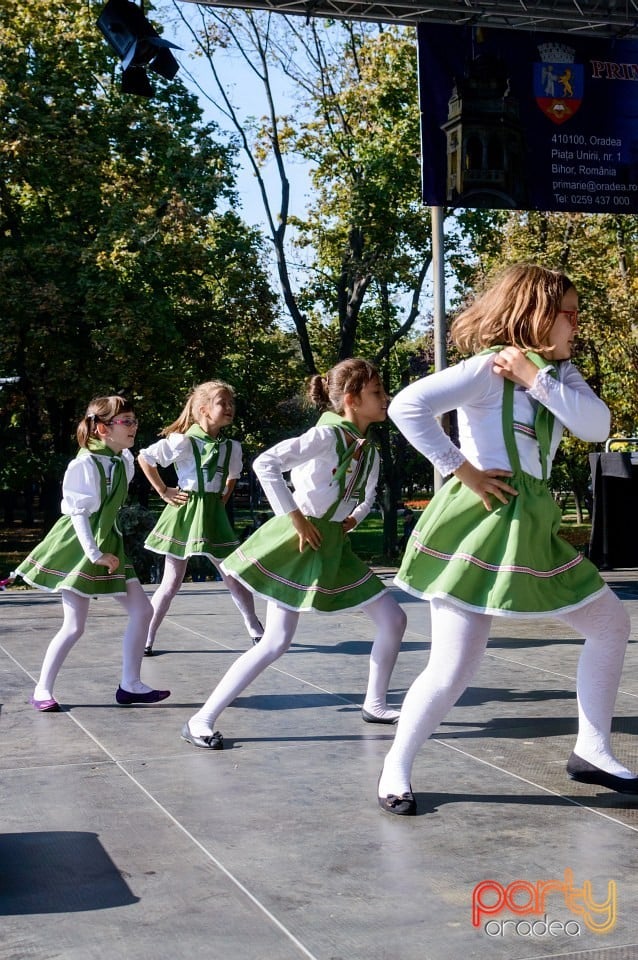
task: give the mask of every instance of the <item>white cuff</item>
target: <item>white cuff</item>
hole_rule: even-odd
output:
[[[440,456],[433,456],[432,461],[433,465],[443,477],[450,475],[464,463],[467,459],[458,448],[455,447],[444,454]]]

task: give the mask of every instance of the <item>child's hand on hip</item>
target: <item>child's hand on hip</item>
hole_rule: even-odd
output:
[[[321,543],[322,537],[320,532],[309,519],[304,516],[299,509],[291,512],[290,516],[294,527],[298,534],[299,546],[299,552],[302,552],[307,543],[312,549],[317,550]]]
[[[349,533],[356,525],[356,519],[351,515],[342,520],[342,527],[344,534]]]
[[[98,565],[105,566],[110,574],[114,573],[117,569],[119,565],[119,558],[112,554],[104,553],[94,562]]]
[[[453,474],[465,485],[479,496],[488,512],[492,510],[492,503],[489,497],[493,496],[502,503],[505,504],[509,502],[509,497],[505,495],[518,496],[518,491],[500,478],[512,476],[511,471],[496,469],[480,470],[466,460]]]
[[[168,485],[161,496],[165,502],[173,506],[180,506],[189,501],[189,495],[187,491],[182,491],[180,487],[168,487]]]

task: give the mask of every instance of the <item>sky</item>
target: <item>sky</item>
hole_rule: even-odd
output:
[[[214,84],[209,67],[203,58],[193,56],[195,48],[194,40],[184,26],[172,18],[160,20],[164,25],[164,37],[178,44],[183,50],[173,51],[180,65],[180,77],[183,83],[197,95],[206,120],[213,120],[226,130],[234,132],[230,121],[219,113],[198,90],[196,84],[214,96]],[[241,58],[229,52],[227,59],[216,55],[216,62],[231,86],[235,104],[242,116],[260,116],[267,111],[261,84]],[[262,200],[255,177],[243,155],[239,153],[237,159],[240,165],[237,182],[243,217],[251,225],[265,227],[266,223]],[[287,163],[287,174],[291,183],[291,204],[293,213],[299,215],[303,213],[306,197],[310,189],[307,166],[299,161]],[[284,77],[274,77],[278,112],[283,113],[292,109],[291,90]],[[273,163],[265,168],[264,177],[275,189],[278,185],[278,177]],[[198,12],[194,3],[179,3],[184,15],[190,18]]]
[[[231,123],[216,110],[199,91],[196,84],[214,96],[214,85],[209,66],[203,58],[194,56],[195,42],[186,28],[179,21],[178,14],[169,6],[167,14],[159,4],[155,18],[163,25],[163,36],[183,48],[173,52],[180,65],[180,77],[183,83],[197,95],[206,119],[214,120],[224,129],[232,131]],[[229,51],[227,58],[217,53],[216,58],[218,69],[232,86],[234,102],[243,116],[261,116],[267,112],[262,86],[243,59]],[[243,219],[251,225],[259,227],[269,236],[263,205],[256,178],[240,152],[237,158],[240,165],[237,178],[237,186]],[[310,193],[309,167],[299,161],[287,163],[286,171],[290,182],[290,211],[292,215],[302,216]],[[292,82],[280,75],[272,77],[277,98],[276,107],[279,113],[294,112],[292,93]],[[433,308],[431,280],[425,284],[421,300],[421,314],[414,328],[415,333],[429,323]],[[275,201],[274,210],[276,215],[279,184],[277,172],[273,165],[264,169],[263,174],[267,184],[272,184]],[[198,5],[177,0],[177,6],[188,19],[199,18]],[[304,271],[303,252],[295,253],[290,257],[291,277],[295,278],[295,260],[299,261],[298,270]],[[273,280],[277,288],[276,269],[273,262],[272,270]],[[411,299],[407,295],[404,307],[408,311]],[[451,286],[446,296],[450,302]],[[290,229],[288,234],[291,238],[294,232]]]

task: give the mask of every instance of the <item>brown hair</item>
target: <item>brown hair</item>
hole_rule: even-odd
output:
[[[91,439],[97,438],[97,423],[107,424],[114,418],[125,412],[133,413],[133,407],[131,402],[120,396],[107,396],[105,397],[97,397],[91,400],[84,416],[78,424],[76,434],[79,446],[88,449]]]
[[[329,370],[324,376],[314,375],[309,382],[308,395],[311,401],[321,410],[330,410],[341,415],[344,411],[344,397],[346,393],[360,394],[364,387],[371,381],[379,378],[379,373],[375,366],[366,360],[358,358],[350,358],[342,361]]]
[[[498,345],[514,345],[523,350],[537,350],[542,346],[547,346],[549,334],[561,307],[562,300],[566,292],[574,287],[573,283],[564,273],[533,264],[515,264],[504,269],[488,287],[465,309],[454,320],[451,327],[451,336],[461,352],[470,353]]]
[[[228,392],[234,401],[235,397],[235,389],[227,383],[220,380],[213,380],[201,384],[195,387],[188,396],[186,403],[181,413],[175,421],[160,431],[160,436],[167,436],[174,432],[185,433],[192,424],[199,421],[197,413],[200,407],[208,403],[212,402],[217,393],[224,391]]]

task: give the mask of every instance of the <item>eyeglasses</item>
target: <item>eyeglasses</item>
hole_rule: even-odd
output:
[[[123,419],[113,419],[109,421],[107,425],[111,425],[116,424],[123,425],[127,427],[133,427],[138,425],[139,421],[135,418],[127,418]]]
[[[577,310],[561,310],[560,313],[568,317],[570,323],[572,327],[576,326],[578,321],[579,311]]]

